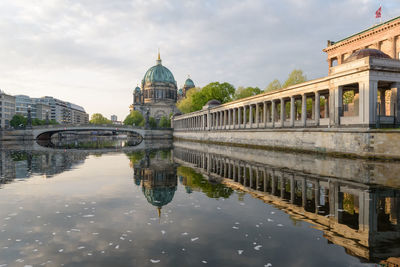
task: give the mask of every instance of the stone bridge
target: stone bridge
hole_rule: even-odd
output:
[[[121,125],[105,125],[83,124],[70,124],[66,125],[56,125],[34,126],[30,129],[20,130],[6,130],[2,132],[1,139],[5,141],[34,140],[46,140],[50,139],[53,134],[65,132],[71,133],[76,132],[83,132],[106,131],[115,133],[119,133],[136,134],[141,136],[144,140],[159,139],[172,139],[172,129],[165,128],[163,129],[147,129],[140,127],[136,127]]]

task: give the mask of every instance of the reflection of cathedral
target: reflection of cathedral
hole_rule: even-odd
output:
[[[134,176],[135,184],[142,187],[142,191],[149,203],[156,207],[160,216],[162,207],[170,203],[174,196],[177,186],[176,168],[174,166],[169,157],[163,158],[162,155],[163,151],[160,151],[153,153],[146,151],[146,155],[144,159],[137,164],[134,165]]]
[[[151,117],[153,117],[157,120],[164,116],[168,118],[171,113],[173,114],[179,111],[178,110],[175,105],[179,97],[185,96],[187,90],[194,87],[193,81],[189,78],[186,81],[183,89],[177,90],[177,84],[172,73],[169,69],[162,65],[160,55],[159,53],[155,66],[151,67],[145,74],[140,87],[135,87],[133,94],[133,103],[130,108],[131,110],[138,110],[143,114],[148,110]]]

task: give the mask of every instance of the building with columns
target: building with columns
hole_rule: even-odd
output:
[[[332,41],[328,40],[327,46],[323,51],[327,53],[327,58],[329,65],[329,70],[334,66],[342,64],[350,55],[359,50],[368,48],[380,50],[389,56],[393,59],[400,59],[400,16],[357,33],[338,41]]]
[[[261,94],[219,105],[204,106],[203,110],[175,117],[173,121],[174,130],[227,130],[259,128],[353,127],[379,127],[383,125],[391,127],[400,125],[400,62],[396,53],[398,49],[398,35],[400,35],[400,17],[398,17],[336,43],[332,43],[324,50],[327,54],[330,67],[328,76],[274,91]],[[336,58],[340,58],[337,65],[331,64]],[[380,43],[378,49],[368,48]],[[388,54],[382,51],[390,51]]]
[[[140,111],[144,115],[148,110],[151,117],[153,117],[157,120],[164,116],[168,118],[171,113],[174,114],[178,112],[178,110],[175,105],[177,101],[177,84],[172,73],[169,69],[162,65],[162,61],[159,53],[155,66],[151,67],[145,74],[141,84],[141,88],[137,86],[134,90],[133,95],[133,103],[130,108],[131,111],[136,110]]]

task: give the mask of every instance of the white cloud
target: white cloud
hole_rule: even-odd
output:
[[[155,63],[157,48],[161,49],[162,61],[173,73],[179,85],[190,75],[197,85],[203,86],[213,81],[228,81],[236,86],[243,85],[264,87],[275,78],[284,79],[293,68],[302,68],[311,79],[327,74],[325,56],[322,52],[327,39],[337,40],[371,26],[374,22],[374,14],[378,4],[371,0],[344,0],[270,1],[256,0],[238,1],[234,0],[218,1],[214,0],[204,1],[119,0],[79,1],[66,0],[36,1],[10,0],[0,2],[0,30],[2,37],[0,44],[0,88],[11,94],[27,94],[35,97],[50,95],[84,106],[89,113],[100,112],[107,116],[117,114],[121,120],[128,112],[132,90],[141,80],[146,70]],[[394,0],[388,0],[383,3],[384,20],[399,15],[400,4]]]

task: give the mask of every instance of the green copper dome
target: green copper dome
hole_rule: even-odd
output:
[[[149,69],[146,73],[143,79],[143,83],[152,82],[161,82],[172,83],[176,85],[176,82],[172,73],[170,70],[162,65],[160,57],[159,57],[157,61],[157,65],[154,66]]]
[[[176,187],[165,187],[147,188],[143,187],[142,190],[148,202],[154,206],[159,207],[165,206],[166,205],[171,202],[174,196],[175,190],[176,192]]]
[[[183,95],[183,89],[181,88],[179,89],[178,90],[178,95]]]
[[[184,86],[187,87],[191,88],[194,87],[195,87],[194,83],[189,77],[185,82]]]
[[[138,86],[134,89],[134,93],[140,93],[141,90]]]

